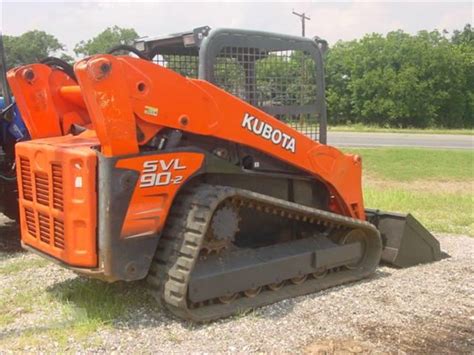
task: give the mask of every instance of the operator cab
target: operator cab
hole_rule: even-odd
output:
[[[324,76],[322,55],[327,47],[327,42],[317,37],[313,39],[264,32],[235,29],[213,29],[205,25],[190,31],[158,37],[146,37],[138,39],[135,43],[135,47],[158,64],[173,70],[184,76],[208,81],[279,119],[316,141],[326,144],[326,109],[324,95]]]

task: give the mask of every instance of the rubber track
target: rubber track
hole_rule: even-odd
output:
[[[289,298],[310,293],[366,277],[373,273],[379,262],[382,248],[379,232],[373,225],[367,222],[304,206],[246,190],[230,187],[201,184],[193,187],[185,187],[175,199],[147,279],[156,300],[180,318],[201,322],[217,319]],[[264,291],[254,298],[241,297],[229,304],[208,304],[195,308],[188,308],[187,291],[193,268],[199,257],[199,253],[208,227],[215,209],[227,198],[236,203],[286,217],[329,226],[337,227],[364,229],[372,239],[375,246],[369,263],[360,269],[333,272],[321,279],[310,279],[299,285],[287,285],[277,291]]]

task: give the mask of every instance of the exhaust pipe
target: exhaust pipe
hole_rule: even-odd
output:
[[[391,265],[402,268],[424,263],[430,263],[441,259],[441,253],[439,241],[415,218],[410,214],[403,214],[387,212],[373,209],[365,209],[367,220],[376,226],[381,235],[383,243],[382,261]]]

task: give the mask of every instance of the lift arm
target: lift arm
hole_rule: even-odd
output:
[[[32,139],[61,136],[68,133],[72,124],[88,125],[90,121],[77,83],[64,72],[53,68],[47,65],[38,63],[14,68],[8,71],[7,77],[23,119]]]
[[[344,154],[333,147],[320,144],[305,136],[273,117],[208,82],[184,77],[173,71],[144,60],[128,57],[116,57],[109,55],[99,55],[82,60],[75,65],[75,72],[93,125],[102,144],[102,151],[107,156],[137,153],[139,145],[145,142],[164,126],[196,134],[210,136],[252,147],[297,167],[313,175],[327,184],[334,196],[336,209],[344,215],[365,219],[361,187],[361,162],[358,156]]]

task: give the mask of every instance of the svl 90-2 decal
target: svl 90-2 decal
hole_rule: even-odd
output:
[[[201,167],[204,161],[204,154],[192,152],[174,152],[172,153],[160,153],[151,155],[147,154],[122,159],[117,162],[115,168],[120,169],[132,170],[140,174],[130,201],[125,219],[122,226],[121,238],[129,238],[154,235],[162,230],[170,207],[177,192]]]
[[[168,160],[157,160],[145,161],[143,164],[143,169],[142,174],[140,178],[140,188],[144,188],[156,186],[165,186],[171,184],[180,184],[183,180],[183,175],[179,175],[181,170],[186,170],[186,166],[182,165],[179,158]]]

